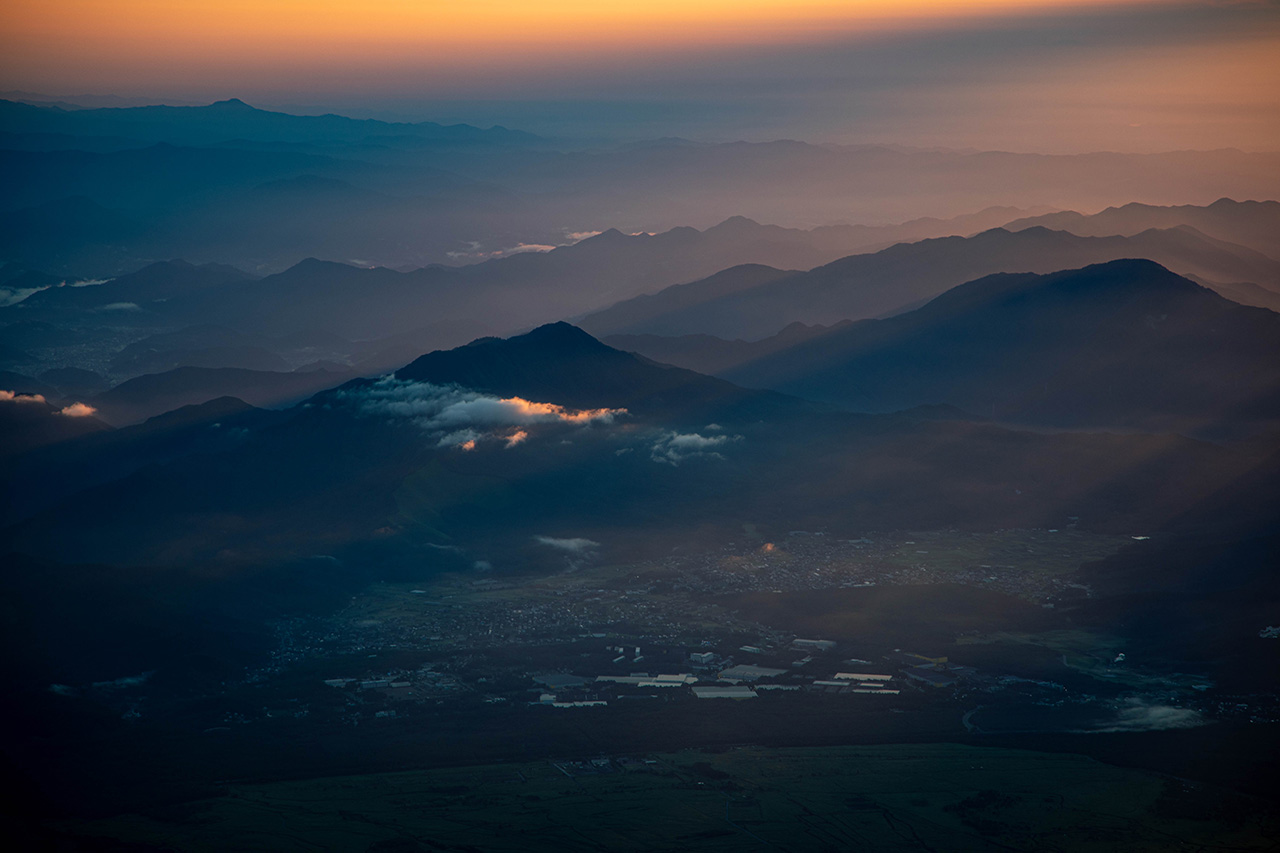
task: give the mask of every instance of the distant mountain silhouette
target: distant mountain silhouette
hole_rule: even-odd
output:
[[[524,335],[506,339],[490,338],[478,340],[466,346],[427,354],[394,373],[397,378],[442,385],[455,385],[505,396],[514,396],[578,408],[625,408],[636,416],[675,423],[703,424],[716,419],[731,421],[768,416],[778,417],[801,413],[809,407],[803,402],[767,392],[746,391],[727,382],[679,368],[657,364],[607,346],[576,327],[563,322],[542,326]]]
[[[1280,201],[1239,201],[1223,198],[1207,206],[1186,205],[1162,206],[1134,203],[1108,208],[1096,214],[1085,215],[1071,210],[1012,220],[1004,226],[1011,231],[1037,226],[1066,231],[1083,236],[1133,235],[1154,228],[1165,229],[1187,225],[1212,238],[1248,247],[1275,259],[1280,259]]]
[[[0,370],[0,390],[29,395],[40,395],[52,400],[59,397],[59,389],[45,381],[12,371]]]
[[[271,346],[275,342],[261,339],[221,327],[205,325],[168,333],[153,335],[126,346],[111,359],[111,374],[131,377],[149,373],[159,373],[185,366],[218,368],[229,367],[263,371],[288,372],[291,367]]]
[[[116,426],[133,424],[185,406],[201,404],[222,397],[237,397],[254,405],[268,408],[289,405],[324,389],[334,387],[350,379],[352,374],[338,374],[323,370],[304,372],[274,372],[232,368],[182,367],[162,373],[138,376],[94,397],[90,402],[97,408],[102,419]]]
[[[115,272],[121,264],[133,264],[133,260],[123,246],[137,243],[146,230],[145,221],[134,213],[110,208],[84,195],[70,195],[43,199],[22,207],[0,211],[0,256],[9,261],[38,268],[51,264],[53,268],[87,276],[96,276]],[[78,192],[74,187],[66,186],[67,191]],[[32,155],[38,162],[40,155]]]
[[[775,335],[758,341],[727,340],[710,335],[663,336],[659,335],[615,335],[604,338],[604,343],[624,351],[637,353],[659,362],[675,365],[711,375],[716,375],[777,352],[785,350],[802,342],[828,334],[836,329],[851,325],[853,320],[832,326],[808,325],[794,322]]]
[[[1268,310],[1238,305],[1148,260],[1122,260],[1049,275],[994,275],[954,288],[918,310],[888,319],[850,324],[723,371],[722,376],[750,387],[764,387],[866,411],[887,411],[943,402],[988,417],[1059,426],[1122,426],[1138,428],[1194,430],[1280,420],[1280,316]]]
[[[32,238],[7,243],[31,268],[98,279],[135,268],[148,259],[178,257],[223,262],[264,273],[278,272],[308,256],[402,268],[480,258],[525,244],[556,245],[568,232],[616,227],[625,233],[663,231],[686,224],[704,228],[734,215],[807,227],[843,222],[903,222],[912,227],[815,229],[812,239],[854,239],[842,253],[879,249],[894,242],[979,231],[1028,214],[1009,209],[1045,199],[1058,208],[1095,209],[1140,198],[1157,203],[1202,196],[1208,186],[1221,195],[1280,197],[1280,156],[1230,151],[1045,156],[999,152],[914,151],[881,146],[825,146],[789,141],[707,144],[668,139],[631,146],[539,139],[510,130],[355,120],[338,116],[295,116],[259,110],[233,100],[205,106],[69,110],[0,102],[6,156],[0,170],[9,208],[34,211],[76,196],[119,215],[116,222],[92,215],[60,234],[53,216],[11,219]],[[745,262],[806,269],[835,257],[799,258],[781,255],[721,258],[717,269]],[[963,224],[920,219],[974,210],[978,199],[995,206]],[[665,283],[693,280],[716,270],[704,267]]]
[[[56,387],[61,394],[68,396],[85,396],[98,393],[107,389],[110,383],[106,376],[96,372],[74,367],[65,367],[45,371],[40,374],[40,380]]]
[[[118,137],[175,144],[208,144],[228,139],[299,142],[334,141],[359,142],[382,136],[406,136],[440,145],[481,143],[494,145],[525,146],[539,142],[533,134],[496,127],[484,129],[462,124],[447,126],[431,122],[403,123],[352,119],[336,115],[300,116],[257,109],[235,97],[203,106],[152,106],[66,110],[52,106],[39,106],[0,100],[0,125],[15,131]]]
[[[1251,459],[1233,450],[1175,436],[1021,432],[958,420],[959,412],[935,407],[887,416],[844,413],[661,365],[607,347],[568,324],[554,324],[508,340],[485,339],[451,351],[427,354],[399,373],[400,380],[463,385],[474,390],[572,407],[626,407],[632,415],[588,428],[550,423],[514,447],[488,440],[469,452],[443,444],[411,417],[363,407],[370,382],[354,381],[248,427],[226,446],[195,439],[217,431],[202,410],[189,410],[197,431],[159,445],[190,451],[36,507],[14,507],[21,522],[4,530],[12,549],[63,560],[220,567],[222,573],[327,553],[355,580],[443,559],[442,543],[478,554],[523,553],[532,537],[556,530],[601,541],[618,560],[640,548],[665,555],[678,531],[738,536],[746,522],[768,530],[821,529],[852,534],[895,526],[972,528],[1050,526],[1075,515],[1086,528],[1116,531],[1156,528],[1250,470]],[[1028,276],[1006,276],[986,285],[1013,299]],[[128,457],[148,458],[145,440]],[[190,419],[181,411],[154,423]],[[682,457],[678,447],[709,449]],[[1116,299],[1115,313],[1125,315],[1125,299]]]
[[[38,397],[28,395],[14,399],[0,398],[0,475],[4,475],[12,460],[21,455],[40,448],[57,445],[109,429],[105,422],[93,416],[68,416],[59,413],[59,408]]]
[[[973,217],[878,228],[832,227],[810,231],[762,225],[738,216],[704,231],[684,227],[654,235],[625,235],[613,229],[548,252],[523,253],[462,267],[431,267],[405,272],[310,259],[261,280],[225,267],[170,262],[120,277],[97,289],[53,289],[35,295],[8,316],[70,321],[66,311],[98,310],[107,304],[138,306],[128,320],[131,325],[164,327],[213,323],[262,336],[324,329],[346,338],[366,340],[435,329],[434,337],[417,337],[418,351],[384,367],[396,368],[426,349],[456,346],[478,335],[508,332],[572,316],[681,281],[695,279],[747,258],[809,266],[844,254],[851,245],[923,228],[949,230],[977,220]],[[714,274],[707,286],[722,282],[732,289],[767,283],[783,274],[760,265]],[[989,211],[976,219],[998,218],[1008,211]]]
[[[219,290],[233,284],[252,281],[253,277],[233,267],[217,264],[193,265],[181,259],[151,264],[138,271],[120,276],[99,285],[51,287],[30,295],[11,314],[26,320],[51,318],[66,319],[67,312],[85,312],[100,311],[111,306],[132,306],[141,311],[164,310],[156,305],[186,298],[205,290]]]
[[[141,468],[200,453],[215,453],[230,450],[243,441],[248,430],[263,428],[281,417],[279,413],[261,410],[232,397],[220,397],[198,405],[185,406],[122,429],[108,429],[100,420],[79,418],[73,438],[24,455],[3,478],[10,489],[4,494],[6,523],[31,514],[76,492],[128,476]]]
[[[771,335],[790,323],[820,324],[885,316],[915,307],[956,285],[995,272],[1048,272],[1126,257],[1149,257],[1179,272],[1195,275],[1210,283],[1252,281],[1280,293],[1280,265],[1243,247],[1230,247],[1186,229],[1152,230],[1130,237],[1091,238],[1037,227],[1015,232],[996,228],[968,238],[950,237],[897,245],[876,253],[850,256],[805,273],[785,274],[752,268],[724,272],[699,282],[672,287],[650,297],[633,299],[581,319],[582,327],[596,334],[710,334],[725,338],[757,339]]]

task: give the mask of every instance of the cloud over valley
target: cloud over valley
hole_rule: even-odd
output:
[[[529,428],[541,425],[574,425],[609,424],[628,413],[624,408],[572,409],[552,403],[533,401],[514,396],[505,398],[457,387],[401,380],[388,376],[361,388],[339,392],[339,397],[354,398],[362,414],[409,421],[437,440],[439,446],[473,450],[479,441],[501,441],[507,449],[517,446],[530,439]]]

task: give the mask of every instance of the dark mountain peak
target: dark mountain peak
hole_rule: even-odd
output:
[[[508,340],[521,342],[528,345],[548,348],[564,352],[599,352],[611,349],[580,328],[569,323],[561,321],[538,327],[524,335]]]
[[[237,397],[229,395],[224,395],[205,402],[181,406],[173,410],[148,418],[141,426],[150,429],[168,429],[236,417],[249,412],[261,411]]]
[[[453,384],[503,393],[520,393],[515,387],[534,379],[536,385],[544,386],[548,383],[534,378],[543,373],[563,372],[567,365],[575,364],[580,367],[589,362],[606,362],[630,356],[603,344],[577,327],[563,321],[539,327],[525,334],[505,339],[496,337],[480,338],[462,347],[425,354],[395,373],[398,378],[444,384]]]
[[[1153,306],[1157,303],[1182,302],[1189,297],[1229,305],[1228,301],[1195,283],[1170,271],[1156,262],[1140,258],[1126,258],[1045,275],[1026,273],[997,273],[959,286],[937,297],[918,312],[922,318],[953,311],[972,311],[981,305],[1014,300],[1020,302],[1064,299],[1092,310],[1114,310],[1121,304],[1139,303]]]
[[[454,385],[503,396],[513,396],[576,408],[625,408],[635,417],[655,417],[667,422],[698,423],[760,417],[762,412],[792,412],[803,403],[776,395],[746,390],[696,372],[660,364],[606,345],[571,324],[562,322],[544,325],[526,334],[507,339],[487,338],[462,347],[428,353],[395,373],[396,378],[440,385]]]
[[[119,276],[110,283],[110,292],[114,293],[122,285],[132,285],[202,281],[207,279],[211,282],[231,282],[251,278],[248,274],[232,266],[214,263],[194,264],[183,259],[172,259],[152,263],[134,272]]]
[[[1127,258],[1049,274],[999,273],[955,287],[915,311],[882,320],[868,321],[767,353],[720,373],[730,380],[868,411],[901,410],[924,404],[948,404],[994,419],[1075,427],[1109,426],[1210,433],[1273,420],[1280,412],[1280,316],[1265,309],[1236,304],[1146,258]]]
[[[1078,270],[1070,270],[1044,277],[1051,281],[1062,281],[1078,288],[1085,288],[1101,284],[1116,284],[1133,288],[1142,287],[1170,292],[1191,293],[1212,293],[1204,288],[1168,269],[1155,261],[1143,258],[1123,258],[1087,266]]]
[[[707,229],[705,233],[709,234],[730,235],[748,235],[754,233],[762,227],[758,222],[747,217],[739,215],[735,215],[712,227]]]
[[[1063,230],[1050,228],[1039,224],[1016,230],[1003,227],[997,227],[978,233],[973,239],[1001,242],[1008,241],[1011,237],[1023,241],[1034,240],[1039,241],[1078,242],[1079,238],[1075,235]]]
[[[357,268],[350,265],[335,261],[324,260],[313,257],[307,257],[278,275],[287,275],[291,273],[304,274],[314,274],[326,272],[353,270]]]
[[[255,108],[235,97],[211,103],[209,108],[230,111],[238,111],[242,112],[255,111]]]

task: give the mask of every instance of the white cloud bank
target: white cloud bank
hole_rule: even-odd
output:
[[[574,554],[583,554],[600,547],[600,543],[586,538],[557,538],[539,535],[532,538],[538,543]]]
[[[356,398],[360,411],[367,414],[411,421],[425,432],[436,438],[439,446],[473,450],[480,441],[501,440],[508,449],[528,440],[527,427],[543,424],[606,424],[627,413],[626,409],[572,409],[551,403],[531,401],[520,397],[503,398],[457,387],[401,380],[388,376],[358,390],[339,392],[343,396]]]
[[[1197,710],[1150,702],[1140,697],[1129,697],[1119,708],[1115,718],[1100,726],[1089,731],[1099,732],[1124,732],[1155,731],[1190,728],[1204,725],[1205,720]]]
[[[724,459],[723,455],[717,450],[732,442],[741,441],[741,436],[728,436],[724,435],[706,436],[696,433],[664,432],[654,443],[651,448],[651,459],[656,462],[677,466],[683,461],[695,458]]]

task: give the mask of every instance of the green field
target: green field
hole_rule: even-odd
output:
[[[957,571],[976,568],[1017,569],[1049,576],[1071,574],[1083,564],[1108,557],[1132,542],[1131,537],[1098,533],[1071,528],[1053,531],[1037,529],[1002,530],[986,533],[971,533],[955,531],[930,531],[907,534],[904,541],[890,541],[884,557],[886,563],[903,566],[924,566],[943,571]]]
[[[578,850],[663,851],[765,849],[790,850],[1079,851],[1274,850],[1280,823],[1254,800],[1146,772],[1111,767],[1080,756],[941,744],[792,749],[744,748],[715,753],[691,751],[649,757],[654,762],[625,768],[613,761],[609,773],[573,775],[551,763],[508,764],[229,786],[223,796],[133,815],[61,824],[59,829],[78,836],[148,844],[179,850],[483,851]]]
[[[1002,644],[1015,646],[1021,644],[1040,647],[1059,655],[1064,666],[1092,678],[1131,689],[1156,690],[1187,690],[1202,689],[1212,686],[1212,681],[1201,675],[1182,673],[1166,669],[1164,661],[1151,662],[1129,657],[1121,665],[1115,662],[1116,653],[1123,650],[1126,644],[1123,638],[1080,628],[1031,634],[1007,631],[997,632],[977,637],[960,637],[956,645]]]

